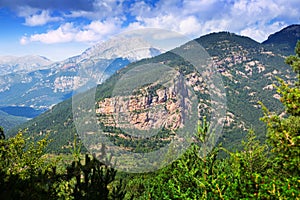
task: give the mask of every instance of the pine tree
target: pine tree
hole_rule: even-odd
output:
[[[3,127],[0,126],[0,140],[3,139],[5,139],[4,131]]]
[[[268,144],[270,145],[273,156],[272,158],[273,162],[273,168],[275,175],[277,178],[274,182],[274,188],[271,193],[272,193],[278,197],[282,197],[282,196],[290,198],[300,197],[300,155],[300,83],[300,42],[299,40],[295,50],[296,55],[290,56],[286,59],[286,63],[289,64],[297,75],[297,79],[293,84],[289,84],[278,78],[280,84],[277,86],[277,91],[281,96],[280,100],[284,106],[286,115],[283,117],[271,112],[263,105],[264,115],[262,119],[267,125],[268,130],[267,131]]]

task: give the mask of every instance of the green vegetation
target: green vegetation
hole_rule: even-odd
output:
[[[10,115],[7,113],[0,110],[0,118],[1,126],[3,126],[3,127],[6,131],[14,127],[16,127],[16,126],[26,122],[27,120],[26,118],[17,116]]]
[[[121,179],[116,180],[116,170],[109,166],[99,161],[93,156],[86,155],[84,160],[80,153],[80,148],[76,146],[76,141],[72,152],[73,154],[67,157],[71,157],[68,163],[64,163],[61,156],[52,156],[45,153],[45,148],[50,142],[47,137],[36,142],[32,142],[24,137],[23,132],[19,132],[16,136],[5,140],[3,135],[3,130],[1,127],[0,138],[0,199],[26,199],[30,200],[43,199],[84,199],[88,200],[93,199],[122,199],[125,195],[124,187]],[[103,147],[103,151],[101,156],[106,156]],[[66,161],[66,156],[63,156]]]
[[[197,129],[194,142],[189,150],[177,160],[171,164],[157,171],[141,174],[131,174],[117,173],[113,166],[104,164],[91,155],[83,156],[79,145],[74,137],[72,154],[67,164],[57,155],[51,156],[45,152],[45,148],[54,137],[49,135],[52,130],[47,132],[46,126],[39,139],[35,138],[35,142],[26,138],[21,131],[15,137],[5,138],[2,127],[0,130],[0,199],[185,199],[300,199],[300,79],[300,42],[297,43],[295,56],[291,56],[286,59],[286,63],[291,66],[298,79],[288,83],[279,77],[275,87],[281,98],[275,105],[267,103],[269,99],[260,98],[263,115],[258,114],[259,110],[246,116],[239,113],[243,105],[250,101],[240,102],[242,95],[228,93],[230,97],[237,96],[229,102],[229,109],[240,118],[252,118],[254,125],[260,117],[265,127],[258,126],[255,130],[249,130],[247,135],[240,144],[241,148],[236,151],[221,145],[216,146],[211,152],[206,152],[205,144],[210,124],[203,118]],[[55,112],[59,115],[42,115],[43,123],[52,123],[57,126],[70,127],[74,128],[71,122],[72,117],[69,111],[70,107],[60,104],[49,112]],[[262,127],[260,132],[265,133],[265,141],[255,136],[258,127]],[[111,81],[105,84],[102,89],[109,96],[109,84],[115,84]],[[275,109],[278,102],[285,111],[281,114],[280,109]],[[101,156],[106,159],[105,146],[103,146]],[[232,87],[241,87],[243,84],[233,84]],[[116,81],[117,74],[111,78]],[[232,84],[228,78],[225,83]],[[108,162],[111,157],[107,157]],[[46,118],[50,116],[54,118]],[[70,120],[66,122],[66,118]]]

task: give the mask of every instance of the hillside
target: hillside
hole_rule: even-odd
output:
[[[5,132],[8,131],[14,127],[15,127],[26,122],[27,121],[29,120],[25,119],[27,118],[21,117],[10,115],[7,113],[0,110],[0,118],[1,126],[4,128]]]
[[[278,50],[287,55],[291,54],[295,54],[294,53],[295,46],[300,37],[300,25],[291,25],[275,33],[270,35],[267,40],[263,42],[263,44],[268,45],[275,47],[276,46]]]
[[[236,35],[231,33],[223,32],[219,33],[213,33],[194,40],[202,45],[212,58],[213,67],[222,78],[225,87],[227,103],[226,117],[225,117],[223,133],[219,139],[226,147],[235,148],[239,148],[240,141],[244,138],[246,132],[251,128],[256,131],[260,139],[264,138],[265,133],[264,126],[259,120],[263,113],[257,101],[261,101],[272,111],[283,112],[282,108],[272,84],[276,82],[276,77],[278,76],[286,80],[292,80],[295,75],[293,74],[288,66],[284,64],[284,56],[278,52],[276,44],[272,45],[260,44],[249,38]],[[193,88],[195,93],[199,99],[198,106],[205,108],[203,115],[209,115],[211,102],[211,97],[205,95],[207,90],[205,83],[201,78],[202,74],[195,72],[188,63],[170,51],[153,58],[140,61],[129,65],[115,74],[102,84],[97,87],[95,102],[98,106],[96,110],[106,103],[113,100],[112,93],[115,86],[123,75],[141,65],[163,63],[171,68],[176,70],[185,77],[186,84]],[[49,148],[56,151],[68,146],[76,130],[73,122],[72,103],[70,99],[59,104],[40,116],[30,121],[22,126],[23,128],[27,127],[30,135],[38,137],[48,133],[54,141]],[[139,140],[129,137],[122,132],[122,128],[102,121],[101,117],[108,119],[110,114],[98,110],[97,119],[101,127],[109,136],[109,140],[128,149],[139,151],[148,151],[159,147],[167,143],[169,139],[174,136],[169,132],[173,129],[161,131],[159,137],[154,139],[148,144],[149,140]],[[139,125],[143,124],[147,127],[147,122],[153,118],[148,110],[144,110],[140,108],[131,110],[128,116],[135,116]],[[159,97],[162,90],[168,90],[155,85],[146,85],[139,88],[152,98]],[[143,93],[140,94],[138,90],[133,94],[127,98],[137,98],[136,104],[142,104]],[[176,102],[178,99],[172,99],[167,96],[161,103],[166,106],[170,101]],[[184,50],[190,48],[190,42],[178,48]],[[8,133],[14,135],[14,130]],[[165,111],[171,111],[166,107],[165,107]],[[174,106],[179,106],[175,102]],[[145,115],[149,117],[142,117]],[[181,116],[180,114],[175,117]]]

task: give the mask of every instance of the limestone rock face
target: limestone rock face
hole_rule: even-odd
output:
[[[183,126],[184,122],[184,115],[187,115],[191,110],[191,103],[189,99],[191,94],[186,84],[184,84],[178,79],[168,87],[157,87],[155,83],[143,88],[139,89],[138,95],[118,96],[110,98],[106,98],[98,102],[96,112],[99,117],[99,121],[103,123],[107,126],[113,126],[121,128],[131,128],[145,130],[164,127],[170,130],[174,130]]]

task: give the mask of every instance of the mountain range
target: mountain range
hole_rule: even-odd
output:
[[[8,74],[15,73],[26,73],[37,70],[47,69],[49,64],[53,63],[52,61],[44,57],[35,55],[30,55],[26,56],[19,57],[15,56],[0,56],[0,72],[1,76]]]
[[[278,77],[291,82],[295,77],[289,66],[284,63],[284,59],[293,51],[294,46],[291,42],[300,39],[299,35],[300,25],[292,25],[270,36],[268,40],[262,43],[258,43],[250,38],[227,32],[212,33],[198,38],[193,41],[201,44],[208,53],[212,59],[213,66],[222,78],[226,94],[227,104],[226,115],[224,119],[224,123],[223,134],[217,139],[227,147],[236,148],[247,132],[251,128],[257,132],[259,138],[263,140],[265,133],[265,129],[263,124],[258,119],[263,115],[258,101],[261,101],[272,111],[284,114],[279,98],[273,85]],[[97,121],[109,136],[110,140],[128,149],[139,146],[141,151],[145,151],[146,144],[133,137],[130,137],[120,130],[121,127],[113,124],[111,118],[113,115],[109,109],[120,111],[114,106],[107,106],[108,110],[101,110],[101,105],[111,105],[106,103],[114,100],[112,95],[115,84],[129,71],[140,65],[163,63],[171,68],[175,69],[185,77],[186,84],[193,88],[197,96],[201,100],[197,103],[199,107],[209,108],[211,104],[209,97],[205,93],[205,82],[201,79],[201,75],[191,69],[187,63],[171,52],[166,52],[152,58],[139,61],[129,64],[124,68],[115,73],[97,87],[95,98]],[[72,108],[72,98],[54,106],[49,110],[18,128],[28,128],[28,133],[32,136],[36,138],[49,134],[54,141],[49,148],[55,151],[60,151],[69,145],[76,133]],[[135,104],[130,104],[127,109],[132,108],[127,116],[136,118],[132,125],[146,130],[152,124],[148,122],[155,120],[150,111],[139,105],[148,106],[152,104],[143,103],[145,99],[143,95],[148,95],[147,99],[153,103],[157,102],[161,105],[165,106],[165,112],[171,113],[171,116],[179,118],[183,116],[176,112],[176,109],[171,112],[168,105],[179,108],[181,104],[176,104],[177,98],[173,99],[166,93],[164,98],[160,98],[162,90],[165,94],[168,88],[163,88],[157,85],[144,85],[138,91],[125,98],[136,99]],[[170,137],[170,129],[162,134],[162,138],[156,139],[153,145],[157,145],[159,142],[167,141]],[[184,50],[191,48],[191,43],[187,43],[177,48]],[[11,135],[15,134],[16,129],[12,129],[8,134]],[[176,102],[173,104],[168,102]],[[76,57],[69,60],[76,59]]]
[[[103,78],[97,82],[100,83],[115,72],[130,63],[141,59],[155,56],[161,53],[160,50],[154,48],[148,43],[139,38],[123,38],[122,43],[127,45],[122,45],[122,49],[119,48],[120,39],[115,39],[105,43],[100,43],[86,50],[80,55],[72,57],[60,62],[53,62],[41,56],[30,56],[22,57],[4,56],[0,57],[0,72],[2,72],[0,76],[0,109],[10,115],[10,117],[16,116],[28,118],[33,118],[47,110],[56,104],[72,96],[73,91],[83,83],[79,83],[80,69],[85,68],[97,69],[92,73],[98,73],[98,77]],[[11,128],[11,126],[6,126],[7,123],[3,123],[5,130]],[[133,49],[137,49],[127,55],[125,53]],[[25,121],[21,119],[20,123]]]

